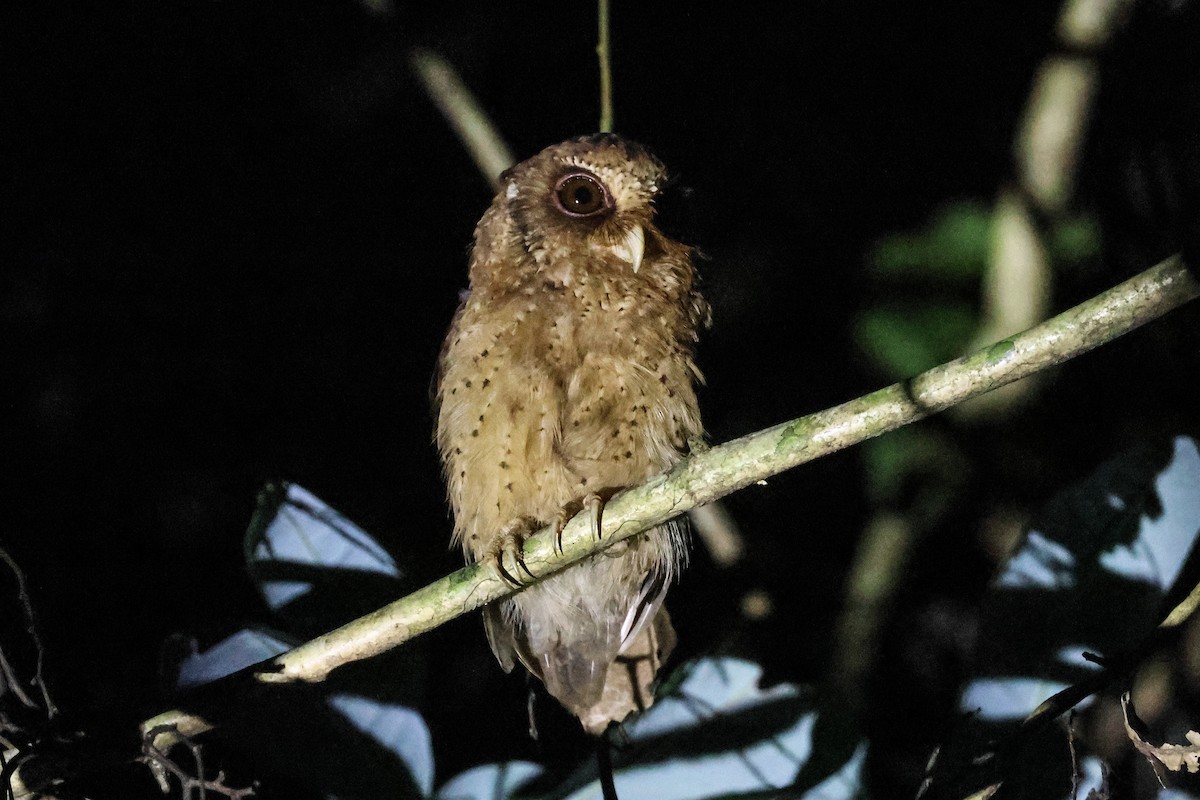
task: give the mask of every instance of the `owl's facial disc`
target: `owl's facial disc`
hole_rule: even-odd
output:
[[[569,218],[597,223],[612,216],[616,211],[616,200],[604,182],[590,172],[576,168],[563,175],[555,182],[551,195],[555,208]],[[633,272],[637,273],[643,261],[645,242],[644,230],[640,224],[620,224],[620,237],[615,243],[602,245],[593,241],[592,246],[605,249],[630,266]],[[611,233],[602,235],[611,242]]]

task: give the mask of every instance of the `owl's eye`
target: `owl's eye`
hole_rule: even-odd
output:
[[[566,176],[559,181],[555,188],[555,197],[558,207],[570,216],[583,217],[591,216],[608,210],[611,206],[611,201],[606,190],[598,180],[588,174],[575,173]]]

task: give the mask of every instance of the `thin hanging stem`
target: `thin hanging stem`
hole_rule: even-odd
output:
[[[598,0],[598,42],[596,50],[599,61],[600,75],[600,98],[601,110],[599,130],[603,132],[613,132],[613,122],[612,83],[610,47],[610,28],[609,5],[608,0]]]

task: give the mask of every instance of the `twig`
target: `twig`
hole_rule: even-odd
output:
[[[14,574],[18,587],[18,592],[28,630],[36,651],[35,673],[31,683],[37,685],[41,693],[48,719],[52,719],[57,716],[58,711],[51,699],[43,675],[44,648],[37,630],[35,611],[28,591],[24,575],[19,566],[6,550],[0,547],[0,559],[4,560]]]
[[[1148,656],[1161,646],[1167,637],[1177,635],[1182,624],[1192,617],[1200,606],[1200,582],[1190,591],[1163,619],[1148,636],[1131,649],[1116,657],[1101,659],[1091,654],[1084,654],[1087,660],[1101,665],[1102,669],[1075,684],[1059,691],[1044,701],[1022,721],[1021,728],[1025,730],[1047,723],[1072,708],[1085,698],[1124,678]]]
[[[1069,714],[1066,729],[1071,765],[1071,775],[1072,781],[1071,800],[1078,800],[1078,791],[1081,779],[1081,769],[1079,763],[1076,746],[1074,725],[1075,713],[1073,709]]]
[[[836,631],[836,643],[827,678],[840,697],[859,713],[868,700],[863,688],[877,657],[879,632],[886,622],[888,608],[906,571],[911,553],[917,538],[910,520],[898,514],[880,513],[866,527],[856,550]]]
[[[237,800],[255,795],[254,786],[239,789],[227,786],[224,771],[219,771],[213,780],[205,779],[201,747],[177,730],[166,730],[171,726],[159,726],[146,732],[143,738],[141,761],[147,764],[164,794],[169,793],[170,787],[167,774],[173,775],[180,783],[182,797],[186,800],[196,797],[200,800],[205,800],[209,791]],[[165,734],[176,743],[185,744],[191,753],[195,766],[195,775],[190,774],[171,759],[166,749],[159,749],[154,741]]]
[[[423,49],[415,49],[410,56],[410,61],[432,100],[450,124],[480,170],[495,190],[500,188],[499,175],[514,163],[513,156],[497,130],[471,93],[465,86],[452,66],[437,54]]]
[[[1176,255],[1119,285],[1026,332],[896,384],[832,408],[783,423],[683,459],[673,470],[615,496],[606,507],[603,540],[594,542],[587,513],[578,515],[567,524],[561,535],[562,551],[557,553],[552,529],[546,528],[524,542],[523,559],[537,578],[552,574],[593,553],[701,505],[796,466],[929,416],[960,402],[1082,354],[1169,312],[1200,294],[1200,289]],[[262,682],[322,681],[336,667],[382,653],[424,632],[514,592],[488,561],[470,565],[374,612],[246,671]],[[143,724],[143,728],[170,719],[195,725],[193,731],[206,730],[207,722],[174,710]]]
[[[3,686],[12,690],[20,702],[28,708],[34,709],[39,707],[25,691],[21,681],[5,655],[4,650],[0,646],[0,675],[3,679]]]
[[[522,555],[535,576],[543,577],[595,552],[705,503],[796,466],[902,426],[1090,350],[1194,298],[1200,291],[1178,257],[1174,257],[1025,333],[844,404],[761,431],[685,459],[671,471],[614,497],[605,508],[606,527],[601,543],[593,542],[586,513],[575,517],[562,532],[562,554],[556,554],[549,526],[527,541]],[[488,562],[468,566],[388,606],[274,659],[259,677],[265,681],[322,681],[334,667],[385,651],[444,622],[514,592]]]
[[[612,757],[613,744],[610,738],[610,732],[616,727],[617,723],[611,723],[602,736],[597,737],[596,741],[597,753],[597,768],[601,790],[603,800],[619,800],[615,785]]]
[[[600,84],[600,106],[601,110],[599,128],[599,132],[612,132],[614,124],[613,115],[612,83],[610,41],[610,25],[609,4],[608,0],[598,0],[598,42],[596,49],[599,62]]]
[[[745,551],[744,538],[736,522],[724,504],[716,502],[694,508],[688,513],[692,529],[706,549],[715,565],[721,568],[728,568],[734,566],[743,558]]]

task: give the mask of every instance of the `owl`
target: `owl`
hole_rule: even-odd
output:
[[[691,248],[668,237],[655,226],[655,201],[668,179],[663,165],[643,147],[613,134],[596,134],[553,145],[501,175],[501,188],[475,229],[468,287],[440,354],[436,388],[437,440],[454,517],[454,542],[461,545],[468,563],[492,559],[505,580],[519,581],[522,537],[544,525],[559,525],[581,506],[591,508],[597,535],[603,498],[669,469],[703,431],[694,386],[703,380],[692,356],[699,329],[709,324],[709,307],[698,292]],[[483,611],[489,645],[506,672],[519,660],[593,734],[652,702],[645,689],[675,638],[661,601],[686,560],[686,531],[678,519],[626,540]]]

